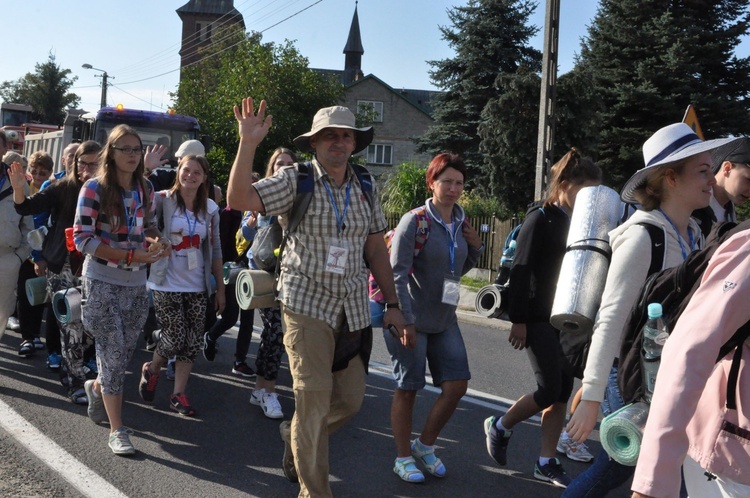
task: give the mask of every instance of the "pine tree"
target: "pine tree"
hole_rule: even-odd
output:
[[[541,53],[528,45],[530,38],[538,31],[536,27],[528,25],[528,20],[536,4],[527,0],[470,0],[466,6],[452,8],[448,12],[452,27],[440,27],[442,37],[455,52],[455,58],[429,62],[433,68],[430,73],[433,83],[445,92],[435,100],[434,125],[417,141],[420,152],[435,153],[449,151],[463,155],[474,179],[473,185],[484,181],[481,166],[485,161],[479,150],[480,139],[478,132],[482,111],[491,99],[499,97],[503,90],[494,84],[499,76],[515,74],[519,67],[525,66],[537,72],[541,70]]]
[[[620,187],[632,173],[643,166],[641,148],[644,141],[660,127],[680,121],[689,103],[696,106],[701,126],[707,138],[750,133],[750,103],[747,96],[750,91],[750,59],[735,57],[734,50],[748,30],[748,0],[671,0],[602,0],[597,14],[588,31],[588,38],[584,41],[578,68],[591,78],[592,90],[601,107],[598,121],[577,123],[579,128],[588,129],[595,138],[598,160],[610,185]]]

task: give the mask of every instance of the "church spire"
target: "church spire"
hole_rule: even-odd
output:
[[[362,44],[358,16],[357,6],[358,2],[355,2],[355,9],[350,28],[349,35],[343,53],[345,54],[344,83],[349,84],[353,82],[357,79],[362,76],[361,65],[361,59],[364,52]]]

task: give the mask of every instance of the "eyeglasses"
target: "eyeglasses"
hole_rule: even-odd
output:
[[[78,165],[79,169],[83,168],[84,169],[90,170],[94,170],[98,168],[99,164],[98,162],[87,162],[79,160]],[[128,153],[128,152],[123,151],[123,152]]]
[[[138,153],[139,155],[142,151],[143,150],[139,147],[123,147],[111,146],[113,150],[114,149],[117,150],[127,155],[134,154]]]

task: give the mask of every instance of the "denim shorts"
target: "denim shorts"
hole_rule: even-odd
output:
[[[394,338],[388,331],[384,329],[384,337],[393,365],[393,376],[399,390],[418,390],[424,388],[426,384],[426,367],[428,363],[433,381],[433,386],[439,386],[443,381],[460,380],[469,380],[471,377],[465,345],[458,324],[454,323],[451,327],[440,333],[432,333],[428,334],[417,332],[417,344],[415,348],[410,350],[405,348],[399,339]]]

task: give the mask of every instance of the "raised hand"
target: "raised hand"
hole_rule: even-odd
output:
[[[13,189],[23,191],[25,185],[27,185],[27,179],[25,169],[20,162],[13,162],[8,173],[10,179],[10,183]]]
[[[159,167],[169,162],[169,159],[162,159],[165,153],[167,153],[169,149],[164,145],[159,144],[147,147],[144,157],[144,167],[150,172]]]
[[[239,126],[240,142],[248,142],[257,145],[265,138],[272,124],[272,115],[266,115],[266,104],[265,100],[261,100],[257,114],[254,112],[253,99],[249,97],[242,100],[241,107],[235,106],[233,110]]]

